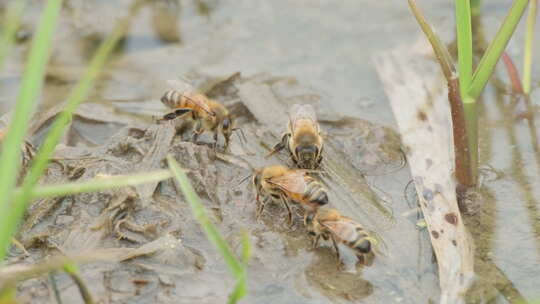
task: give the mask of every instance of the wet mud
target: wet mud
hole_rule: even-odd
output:
[[[52,183],[83,180],[101,175],[138,173],[166,167],[163,159],[170,153],[183,166],[217,226],[236,251],[240,252],[240,234],[246,230],[254,247],[248,270],[250,292],[244,303],[436,303],[439,297],[437,270],[429,239],[410,188],[410,177],[385,96],[370,60],[373,54],[401,43],[413,45],[419,31],[405,3],[367,2],[368,11],[354,1],[343,1],[341,6],[283,1],[185,1],[150,1],[134,16],[129,30],[84,104],[79,107],[41,183]],[[31,255],[11,247],[8,263],[33,263],[57,253],[88,252],[104,247],[140,250],[138,255],[81,265],[81,274],[95,298],[104,303],[224,303],[234,284],[222,259],[205,237],[172,179],[163,182],[104,192],[33,201],[17,237]],[[469,297],[469,303],[515,303],[522,299],[538,299],[540,237],[538,201],[539,164],[536,140],[537,128],[528,118],[538,116],[538,82],[533,84],[531,107],[513,99],[506,88],[489,88],[480,106],[480,150],[481,186],[464,220],[474,239],[477,280]],[[259,222],[255,220],[254,188],[241,180],[261,165],[293,164],[285,151],[269,159],[263,158],[285,130],[286,112],[293,103],[312,103],[316,109],[327,144],[319,177],[329,190],[330,203],[374,232],[378,239],[377,255],[370,267],[357,266],[352,255],[344,254],[345,270],[338,270],[331,243],[312,250],[298,210],[293,229],[286,228],[286,212],[278,205],[268,206]],[[32,124],[27,146],[22,147],[26,163],[61,107],[61,103],[84,71],[94,49],[132,5],[132,1],[71,1],[65,1],[53,52],[38,113]],[[212,135],[204,134],[196,144],[190,142],[190,127],[178,122],[156,124],[154,120],[166,110],[158,101],[166,86],[166,79],[184,78],[232,110],[247,137],[247,144],[234,135],[229,152],[211,149]],[[0,75],[0,110],[4,113],[14,106],[29,44],[42,4],[34,2],[25,18],[15,48]],[[50,278],[44,276],[22,282],[17,291],[22,303],[55,303]],[[443,0],[421,4],[448,42],[454,38],[442,29],[455,27],[449,14],[454,8]],[[486,3],[485,34],[491,38],[508,9],[504,1]],[[67,275],[57,272],[54,277],[64,303],[82,303],[77,287]],[[508,52],[518,58],[523,38],[517,35]],[[299,28],[300,36],[290,35],[290,27]],[[336,32],[344,42],[334,43]],[[538,65],[533,65],[533,75],[538,75]],[[9,114],[0,122],[4,127]]]
[[[402,192],[407,174],[398,136],[390,129],[349,117],[321,115],[321,125],[327,139],[321,171],[316,173],[329,190],[330,204],[375,232],[380,244],[372,266],[357,265],[352,254],[344,253],[345,269],[337,269],[335,252],[328,244],[313,250],[301,218],[301,210],[295,209],[295,225],[289,230],[285,212],[280,205],[270,205],[257,222],[255,218],[256,204],[251,182],[241,182],[253,169],[272,164],[293,164],[285,151],[268,159],[264,157],[283,132],[290,102],[281,100],[274,89],[302,90],[301,85],[244,78],[236,74],[210,84],[205,92],[230,107],[248,142],[234,136],[229,151],[212,149],[210,133],[202,135],[197,143],[192,143],[190,127],[178,119],[170,122],[146,123],[110,118],[111,112],[98,105],[86,104],[77,113],[62,146],[56,152],[42,183],[53,183],[82,180],[101,175],[128,174],[164,168],[164,159],[169,153],[186,169],[193,185],[221,232],[235,249],[239,249],[240,233],[247,230],[255,251],[248,267],[250,292],[246,303],[328,303],[396,301],[413,303],[419,298],[436,299],[437,291],[434,268],[427,238],[421,236],[414,222],[399,215],[409,208],[403,201]],[[163,250],[120,263],[95,263],[81,266],[81,276],[89,282],[89,288],[99,300],[112,303],[151,303],[155,301],[185,303],[217,303],[225,301],[234,284],[221,257],[206,239],[173,180],[104,192],[38,200],[31,205],[18,238],[31,254],[27,258],[13,247],[10,261],[31,262],[58,253],[82,252],[98,248],[137,247],[171,235],[180,243],[174,250]],[[39,296],[43,304],[51,301],[48,278],[38,278],[26,282],[18,289],[23,298]],[[57,274],[57,283],[63,298],[75,302],[81,300],[76,288],[66,275]],[[54,112],[54,107],[31,127],[35,134],[31,141],[37,146]],[[83,134],[89,124],[97,126],[97,138]],[[426,274],[419,278],[419,270]]]

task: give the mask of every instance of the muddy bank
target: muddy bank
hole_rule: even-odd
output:
[[[77,130],[88,123],[93,111],[103,110],[88,103],[84,116],[76,116],[64,145],[57,150],[43,183],[82,180],[99,175],[142,172],[164,167],[164,157],[171,153],[188,172],[194,186],[222,233],[235,249],[239,249],[240,232],[246,230],[255,249],[248,269],[250,292],[246,303],[302,303],[391,302],[413,303],[437,299],[437,283],[429,242],[416,227],[416,222],[400,215],[410,209],[404,202],[403,192],[408,176],[398,138],[392,130],[357,119],[332,115],[321,115],[321,124],[328,139],[320,177],[329,190],[331,204],[375,232],[380,241],[379,254],[371,267],[355,266],[352,255],[345,254],[346,271],[337,270],[334,252],[328,246],[312,250],[298,211],[293,229],[287,228],[285,211],[278,205],[268,207],[258,223],[255,219],[254,193],[250,183],[239,183],[256,168],[270,164],[290,164],[290,158],[285,152],[269,159],[263,157],[278,139],[283,129],[284,113],[291,102],[279,95],[279,91],[299,92],[308,90],[297,84],[259,79],[242,79],[238,75],[224,81],[209,82],[208,93],[232,109],[247,138],[246,144],[234,136],[229,152],[215,151],[210,147],[211,135],[203,134],[198,145],[184,140],[192,136],[175,122],[156,124],[133,124],[118,120],[113,122],[95,117],[91,123],[120,130],[100,143],[85,143]],[[34,261],[59,252],[80,252],[97,248],[137,247],[169,235],[179,241],[177,247],[120,263],[96,263],[82,266],[82,275],[97,298],[114,303],[128,302],[133,303],[174,302],[181,303],[223,303],[233,286],[221,257],[207,241],[174,183],[168,180],[160,183],[112,191],[36,201],[30,208],[19,237],[32,255],[25,257],[12,248],[10,261]],[[23,299],[38,296],[45,304],[51,301],[47,277],[26,281],[18,290]],[[81,300],[74,285],[64,274],[57,274],[58,285],[64,300],[75,303]],[[39,141],[41,132],[36,132],[35,143]]]

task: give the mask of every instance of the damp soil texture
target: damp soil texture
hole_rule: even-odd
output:
[[[172,155],[186,171],[212,219],[237,254],[241,252],[241,235],[246,230],[254,250],[247,270],[249,292],[243,303],[437,303],[439,294],[436,262],[409,183],[411,179],[385,96],[370,60],[373,54],[400,44],[415,45],[420,33],[405,4],[380,1],[350,1],[313,3],[304,1],[149,1],[133,18],[130,29],[91,94],[79,108],[41,183],[80,181],[102,175],[138,173],[165,168],[165,156]],[[8,263],[32,263],[58,253],[90,252],[100,248],[142,248],[141,253],[116,261],[81,264],[81,276],[99,303],[224,303],[235,285],[219,252],[208,242],[173,179],[157,183],[96,193],[33,201],[17,237],[29,252],[29,256],[11,247]],[[522,298],[540,299],[540,220],[538,184],[540,180],[538,152],[534,147],[537,127],[526,118],[536,116],[540,89],[535,81],[531,108],[513,100],[505,86],[491,86],[480,108],[481,186],[466,221],[475,243],[477,279],[469,303],[513,303]],[[311,103],[316,109],[326,142],[321,171],[317,175],[329,191],[330,204],[364,225],[377,237],[376,255],[370,266],[356,265],[354,257],[343,250],[344,267],[339,270],[331,243],[313,250],[297,208],[294,227],[288,228],[285,210],[279,205],[270,205],[257,222],[254,190],[249,182],[241,182],[254,169],[273,164],[293,165],[287,153],[264,158],[285,130],[288,108],[295,103]],[[129,9],[130,1],[71,1],[65,2],[41,100],[41,108],[32,123],[29,142],[38,146],[66,95],[79,78],[96,46]],[[167,86],[166,79],[186,78],[196,87],[230,108],[247,139],[233,136],[229,151],[213,150],[211,134],[202,135],[197,143],[191,142],[190,126],[178,121],[156,123],[154,119],[165,111],[159,100]],[[4,114],[13,107],[28,46],[42,3],[34,2],[18,36],[18,43],[0,76],[0,109]],[[24,281],[17,290],[22,303],[55,303],[49,276]],[[429,1],[424,9],[440,29],[453,29],[453,5],[446,1]],[[492,35],[507,9],[504,1],[491,1],[485,5],[486,34]],[[66,274],[56,273],[54,277],[64,303],[82,303],[77,287]],[[510,54],[518,57],[522,39],[519,34],[510,46]],[[540,75],[537,64],[532,75]]]

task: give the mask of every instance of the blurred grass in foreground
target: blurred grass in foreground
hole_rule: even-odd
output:
[[[32,161],[31,166],[23,181],[19,195],[14,200],[14,208],[9,209],[6,226],[13,230],[8,233],[13,234],[19,223],[31,199],[33,189],[45,171],[57,145],[65,133],[66,129],[70,122],[75,111],[79,105],[88,95],[96,78],[99,76],[108,58],[113,51],[120,40],[125,34],[129,25],[129,21],[138,10],[144,1],[138,0],[132,6],[127,16],[122,19],[115,27],[113,31],[103,42],[96,51],[80,81],[70,93],[67,99],[64,109],[56,118],[49,128],[47,135]],[[69,192],[62,193],[59,188],[54,195],[65,195]],[[93,187],[91,191],[100,191],[100,187]],[[108,185],[102,184],[104,188]]]
[[[232,274],[237,281],[236,287],[229,298],[228,303],[236,303],[247,294],[246,273],[247,264],[251,255],[251,248],[247,232],[242,234],[242,262],[237,259],[229,246],[221,235],[216,227],[211,221],[206,212],[198,196],[194,190],[185,173],[171,155],[167,157],[169,167],[172,171],[183,193],[185,198],[189,204],[196,219],[199,223],[204,231],[207,237],[222,255]]]
[[[13,194],[20,170],[21,147],[27,132],[28,126],[35,108],[37,100],[43,86],[45,70],[49,57],[52,44],[52,36],[58,20],[62,2],[61,0],[49,0],[46,5],[31,46],[29,55],[14,112],[7,130],[0,157],[0,261],[4,260],[13,232],[17,227],[13,227],[10,212],[14,207]]]
[[[0,167],[0,266],[5,258],[12,239],[24,214],[26,207],[31,200],[40,197],[64,196],[84,192],[97,191],[171,178],[170,171],[147,172],[141,175],[100,177],[80,182],[55,185],[35,186],[47,167],[50,158],[71,120],[73,113],[77,107],[87,96],[95,80],[99,75],[109,56],[128,29],[130,19],[147,0],[135,0],[127,16],[119,22],[113,31],[98,48],[82,78],[68,97],[64,111],[55,119],[26,176],[20,188],[15,188],[21,167],[21,149],[44,82],[45,71],[51,51],[53,36],[62,5],[62,0],[49,0],[44,5],[43,13],[32,41],[15,108],[4,140],[1,144]],[[0,37],[0,69],[12,46],[27,0],[16,0],[9,4],[4,22],[4,30]],[[63,268],[77,284],[86,303],[93,303],[88,291],[81,287],[82,281],[79,277],[76,265],[67,265]],[[0,303],[15,303],[15,285],[0,294]]]

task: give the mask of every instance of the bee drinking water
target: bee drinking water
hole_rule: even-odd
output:
[[[372,252],[372,242],[374,242],[374,238],[370,236],[369,232],[360,224],[348,217],[342,215],[338,210],[327,207],[316,209],[316,212],[306,213],[304,219],[304,223],[309,233],[313,238],[313,248],[316,248],[321,237],[325,240],[331,240],[336,252],[338,261],[338,265],[341,265],[340,254],[337,243],[341,243],[353,250],[361,263],[367,264],[367,255]]]
[[[226,107],[216,101],[211,99],[206,96],[191,89],[172,89],[165,92],[161,99],[162,104],[173,110],[163,116],[162,120],[171,120],[180,117],[185,119],[189,119],[195,122],[195,127],[193,133],[193,141],[196,142],[199,136],[206,131],[210,131],[214,133],[214,148],[217,148],[218,136],[219,132],[224,136],[225,142],[225,149],[227,149],[233,131],[241,130],[238,128],[234,127],[234,122],[232,116],[229,112]]]
[[[307,171],[298,169],[289,169],[283,166],[276,165],[265,167],[257,171],[253,176],[253,181],[257,194],[257,204],[258,202],[257,218],[259,218],[264,209],[267,200],[270,199],[275,201],[279,200],[286,206],[288,213],[289,225],[291,226],[293,222],[292,212],[289,203],[289,201],[299,204],[309,211],[314,212],[318,208],[328,203],[328,196],[326,190],[319,182],[309,175]],[[263,196],[262,202],[259,198]]]
[[[283,135],[281,141],[275,145],[273,149],[268,155],[269,156],[278,152],[285,148],[290,152],[293,160],[299,168],[308,169],[313,169],[317,168],[322,160],[323,140],[317,120],[315,111],[311,105],[307,104],[295,104],[291,107],[287,131]]]

